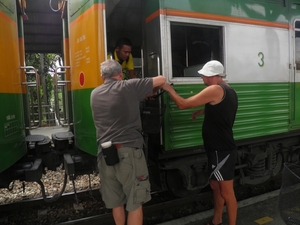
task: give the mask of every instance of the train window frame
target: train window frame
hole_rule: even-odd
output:
[[[296,19],[294,22],[294,51],[295,67],[298,72],[300,69],[300,19]],[[297,61],[297,35],[298,33],[299,40],[298,44],[298,48],[299,54],[298,55],[299,61]]]
[[[226,41],[225,43],[226,37],[226,22],[206,20],[200,19],[168,16],[165,21],[167,22],[166,27],[167,27],[166,31],[165,38],[163,36],[167,43],[165,51],[166,51],[168,61],[167,62],[169,66],[164,66],[165,70],[164,72],[167,76],[169,81],[175,83],[179,82],[180,83],[203,83],[203,79],[199,79],[200,75],[188,76],[173,76],[174,72],[173,64],[172,45],[172,26],[183,26],[200,28],[216,30],[216,28],[219,32],[219,40],[220,44],[219,49],[219,54],[220,56],[218,60],[222,62],[224,66],[226,72]],[[204,64],[198,68],[201,69]],[[197,71],[196,67],[193,71]]]

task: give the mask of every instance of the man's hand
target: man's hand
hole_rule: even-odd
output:
[[[173,89],[172,85],[174,84],[171,84],[165,83],[162,87],[165,91],[170,92],[172,89],[173,91]]]
[[[192,113],[192,119],[195,120],[196,120],[196,117],[200,115],[204,114],[204,109],[200,109],[202,110],[197,110]]]
[[[146,96],[145,100],[147,101],[151,100],[155,100],[156,96],[157,98],[157,93],[152,93],[154,94],[150,94]]]

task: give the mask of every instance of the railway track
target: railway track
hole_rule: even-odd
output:
[[[0,224],[45,224],[49,225],[60,224],[95,224],[108,225],[113,224],[111,210],[106,209],[102,201],[98,188],[97,190],[77,192],[77,200],[74,194],[65,194],[57,201],[53,203],[47,203],[41,198],[22,201],[9,204],[4,204],[0,205]],[[213,207],[212,192],[208,189],[199,194],[194,196],[183,198],[175,198],[168,193],[162,193],[152,194],[152,200],[148,203],[144,205],[144,225],[152,225],[173,220],[178,218],[209,210]],[[281,184],[281,177],[277,177],[261,185],[251,186],[236,186],[236,193],[238,201],[253,197],[261,194],[279,189]]]
[[[70,202],[74,201],[74,203],[76,202],[76,198],[73,191],[69,193],[66,193],[62,195],[59,199],[51,204],[47,204],[42,197],[33,199],[23,200],[21,201],[4,204],[0,204],[0,212],[6,211],[7,213],[28,208],[34,208],[39,207],[45,205],[52,205],[60,204],[66,202]],[[92,189],[94,190],[82,191],[77,192],[77,198],[80,199],[86,199],[87,197],[92,198],[101,198],[100,195],[99,189]]]

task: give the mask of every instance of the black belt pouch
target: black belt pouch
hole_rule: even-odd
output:
[[[110,147],[106,148],[104,148],[102,149],[104,158],[106,163],[108,166],[112,166],[118,163],[119,163],[119,158],[117,149],[115,145],[111,145]]]

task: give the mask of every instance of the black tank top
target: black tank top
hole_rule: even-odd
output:
[[[207,104],[205,106],[205,110],[204,119],[202,127],[202,135],[204,143],[204,148],[208,151],[228,151],[236,149],[236,145],[233,137],[233,133],[232,129],[235,119],[237,109],[238,105],[238,100],[237,95],[234,89],[225,84],[218,84],[223,88],[224,92],[223,100],[219,103],[215,105]]]

